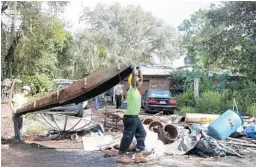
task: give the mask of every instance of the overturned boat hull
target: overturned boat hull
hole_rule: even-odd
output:
[[[117,65],[113,67],[100,72],[95,73],[83,78],[72,84],[66,88],[58,90],[52,93],[47,94],[25,105],[16,112],[17,115],[21,115],[47,109],[50,108],[68,104],[75,103],[79,103],[94,97],[103,93],[117,84],[126,78],[132,71],[132,66],[129,64],[121,64],[118,69]]]

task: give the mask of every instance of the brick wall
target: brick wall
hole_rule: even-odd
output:
[[[168,77],[163,78],[157,77],[153,77],[149,79],[149,89],[165,89],[169,90],[170,88],[170,79],[166,78]]]
[[[170,79],[166,77],[157,77],[149,76],[145,76],[144,79],[143,89],[142,87],[140,91],[142,95],[143,93],[144,95],[145,90],[152,89],[165,89],[170,90]],[[125,80],[120,83],[124,85],[124,90],[125,92],[128,87],[128,82],[129,81]]]

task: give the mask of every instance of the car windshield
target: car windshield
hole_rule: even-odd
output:
[[[54,83],[49,89],[49,91],[52,91],[64,88],[69,87],[67,86],[71,85],[71,82],[65,82],[61,83]]]
[[[149,93],[149,97],[170,97],[170,92],[167,90],[150,90]]]
[[[70,83],[59,83],[56,88],[57,89],[65,88],[69,86],[70,85],[72,84]]]

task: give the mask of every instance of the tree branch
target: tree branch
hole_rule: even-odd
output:
[[[1,13],[2,13],[6,10],[8,9],[8,5],[3,3],[3,4],[1,8]]]

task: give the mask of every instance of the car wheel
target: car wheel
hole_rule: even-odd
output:
[[[170,111],[162,111],[163,113],[163,115],[169,115],[170,113]]]
[[[149,113],[148,108],[146,105],[144,108],[144,112],[147,113]]]
[[[175,113],[175,110],[172,110],[168,112],[171,116],[172,115]]]

